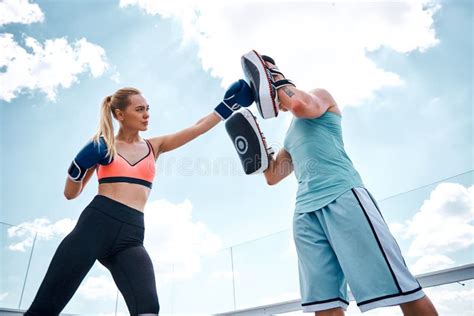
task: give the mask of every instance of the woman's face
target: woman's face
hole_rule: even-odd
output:
[[[119,113],[120,121],[125,127],[138,130],[143,131],[147,130],[149,118],[149,106],[145,99],[142,95],[135,95],[129,96],[129,104],[123,112],[122,110],[120,114]]]

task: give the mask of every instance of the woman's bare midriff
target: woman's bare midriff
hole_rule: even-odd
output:
[[[99,184],[98,194],[108,197],[112,199],[128,206],[139,211],[143,212],[147,200],[149,195],[150,189],[142,185],[137,184],[125,183],[106,183],[102,184]]]

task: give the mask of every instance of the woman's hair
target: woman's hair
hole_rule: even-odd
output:
[[[94,141],[98,142],[101,135],[104,139],[108,149],[107,155],[111,160],[116,154],[115,141],[114,134],[112,116],[116,118],[115,110],[119,109],[120,110],[124,111],[129,104],[129,96],[142,94],[138,89],[129,87],[125,87],[118,90],[113,94],[109,96],[105,97],[102,103],[99,127],[97,133],[93,137]]]

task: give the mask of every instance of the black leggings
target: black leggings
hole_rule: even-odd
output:
[[[124,298],[131,315],[158,315],[159,309],[153,266],[149,256],[143,245],[144,233],[144,224],[143,213],[104,196],[97,195],[82,213],[73,231],[64,238],[53,257],[44,279],[31,306],[25,315],[38,316],[56,316],[60,313],[69,301],[97,259],[110,271],[117,286]]]

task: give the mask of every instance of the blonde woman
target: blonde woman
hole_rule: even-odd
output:
[[[143,245],[144,235],[144,207],[150,192],[155,174],[155,162],[161,154],[180,147],[206,132],[228,117],[241,106],[248,106],[254,101],[249,87],[242,79],[229,86],[224,99],[213,112],[199,120],[196,124],[173,134],[147,139],[140,138],[140,132],[146,131],[150,120],[149,105],[139,90],[132,88],[122,88],[103,100],[99,130],[93,138],[76,156],[69,169],[64,194],[67,199],[74,199],[79,195],[95,170],[99,182],[98,193],[82,213],[73,231],[64,238],[55,253],[41,285],[31,306],[25,315],[43,316],[58,315],[69,301],[96,260],[109,269],[117,286],[123,295],[131,315],[159,315],[159,306],[152,261]],[[120,126],[118,133],[114,135],[112,117],[116,119]]]

